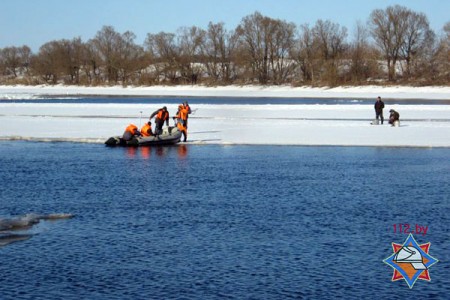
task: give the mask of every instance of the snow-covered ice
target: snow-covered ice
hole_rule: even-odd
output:
[[[189,119],[188,142],[200,144],[239,144],[310,145],[416,147],[450,147],[450,105],[411,105],[407,104],[393,105],[387,104],[384,111],[386,125],[380,126],[369,125],[374,117],[373,104],[347,105],[229,105],[200,104],[191,106],[196,111]],[[18,140],[69,141],[103,143],[108,137],[121,134],[128,123],[142,125],[153,111],[166,104],[172,116],[176,111],[176,105],[167,103],[153,104],[107,104],[33,103],[5,103],[0,100],[0,140],[20,139]],[[409,88],[405,87],[382,88],[376,87],[323,89],[278,87],[267,88],[253,87],[224,87],[220,88],[174,87],[125,88],[117,87],[103,88],[53,87],[0,87],[0,99],[38,98],[44,95],[117,95],[142,96],[168,95],[181,96],[298,97],[331,98],[374,98],[379,95],[385,99],[429,99],[450,100],[450,88],[446,87]],[[401,116],[401,127],[392,127],[387,124],[389,109],[398,110]]]
[[[450,87],[417,87],[395,86],[384,87],[374,86],[348,87],[322,88],[279,86],[224,86],[214,87],[192,86],[169,86],[129,87],[116,86],[108,87],[87,87],[56,85],[52,86],[41,85],[35,86],[29,86],[17,85],[15,86],[0,86],[0,98],[5,99],[11,99],[28,97],[31,98],[41,95],[104,95],[139,96],[197,96],[212,97],[216,96],[243,97],[291,97],[314,98],[366,98],[373,99],[380,95],[385,99],[393,98],[398,99],[442,99],[450,100]]]

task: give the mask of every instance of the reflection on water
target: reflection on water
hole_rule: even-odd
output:
[[[132,147],[127,147],[126,149],[126,153],[128,158],[134,158],[136,157],[137,149],[138,148]]]
[[[145,147],[140,147],[140,151],[142,158],[144,158],[146,160],[150,159],[151,152],[151,148],[149,147],[147,147],[143,146]]]
[[[148,146],[134,147],[116,148],[116,151],[121,151],[124,149],[127,158],[132,159],[140,159],[149,160],[153,156],[162,158],[167,156],[170,152],[175,151],[178,155],[178,159],[184,159],[188,154],[188,147],[184,144],[173,146]]]
[[[4,234],[0,232],[0,247],[2,247],[15,242],[24,241],[32,237],[32,235],[30,234],[10,234],[6,233]]]
[[[125,149],[126,157],[130,159],[139,159],[141,158],[145,160],[149,160],[153,156],[161,158],[165,157],[172,151],[176,151],[178,159],[185,159],[188,154],[188,146],[184,144],[180,144],[173,146],[147,146],[135,147],[117,148],[117,151],[123,151],[120,149]]]
[[[155,147],[155,154],[160,157],[165,157],[171,148],[172,147],[164,147],[160,146],[162,147]]]
[[[188,151],[188,147],[186,145],[182,144],[177,147],[178,151],[178,158],[183,159],[185,159],[187,157]]]

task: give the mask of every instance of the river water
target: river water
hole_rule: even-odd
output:
[[[72,219],[42,222],[25,231],[31,238],[0,247],[0,299],[284,299],[289,298],[322,299],[367,299],[444,298],[450,294],[450,202],[450,149],[330,147],[182,145],[162,148],[109,148],[96,144],[13,142],[0,142],[0,218],[9,219],[29,213],[45,214],[68,213],[76,215]],[[382,261],[393,253],[391,243],[403,244],[408,235],[399,231],[398,224],[427,227],[426,234],[414,233],[419,244],[431,243],[429,254],[440,260],[428,270],[432,281],[419,280],[411,290],[404,280],[391,282],[393,269]]]

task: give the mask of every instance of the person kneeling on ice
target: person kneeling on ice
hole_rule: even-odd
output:
[[[151,124],[151,122],[149,121],[143,125],[140,132],[143,137],[145,137],[152,136],[153,134]]]
[[[400,123],[399,121],[399,117],[400,117],[399,113],[392,109],[390,111],[389,124],[391,124],[393,126],[398,127]]]
[[[169,126],[169,113],[166,106],[164,106],[164,107],[152,113],[149,119],[150,120],[155,116],[156,116],[155,121],[156,126],[155,131],[155,135],[158,135],[162,133],[162,128],[164,124],[164,121],[166,121],[166,126]]]
[[[139,131],[137,126],[133,124],[129,124],[126,128],[123,134],[122,139],[126,141],[130,141],[134,136],[141,136],[141,134]]]
[[[188,110],[183,105],[179,105],[177,113],[175,117],[173,117],[174,120],[178,129],[181,131],[184,137],[183,143],[187,141],[187,122]]]

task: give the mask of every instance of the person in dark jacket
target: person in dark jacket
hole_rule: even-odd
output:
[[[164,106],[164,107],[152,113],[149,119],[151,120],[154,116],[155,118],[155,135],[158,135],[162,133],[162,128],[164,124],[164,120],[166,122],[166,126],[169,126],[169,113],[166,106]]]
[[[383,112],[384,107],[384,103],[381,99],[381,97],[378,97],[376,102],[374,106],[376,114],[376,119],[377,121],[380,117],[381,123],[382,125],[384,121]]]

